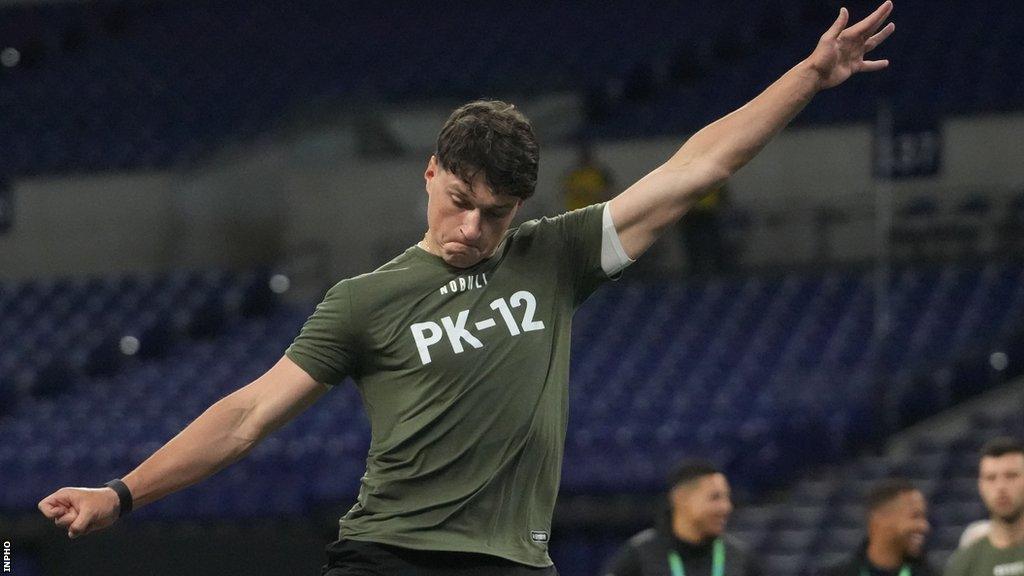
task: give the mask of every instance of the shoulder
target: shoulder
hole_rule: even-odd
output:
[[[627,542],[627,546],[637,547],[637,548],[650,545],[656,542],[660,536],[659,532],[654,528],[649,528],[632,536]]]
[[[514,241],[521,244],[536,240],[570,241],[589,232],[597,232],[601,229],[604,207],[606,203],[602,202],[566,212],[553,216],[546,216],[524,222],[514,229],[510,230],[509,234]]]
[[[612,568],[605,572],[618,575],[638,573],[646,558],[664,548],[660,534],[652,528],[639,532],[628,539],[615,555],[611,563]]]
[[[389,276],[408,271],[419,267],[423,262],[413,255],[418,251],[423,251],[417,246],[412,246],[393,258],[391,260],[372,271],[355,276],[343,281],[347,281],[359,285],[371,284]]]
[[[982,539],[966,547],[956,550],[949,558],[946,564],[945,574],[952,576],[967,573],[967,569],[973,561],[982,551],[988,539]]]
[[[556,215],[537,218],[524,222],[518,227],[517,231],[528,233],[563,226],[570,225],[590,219],[600,219],[603,213],[604,208],[607,202],[600,202],[580,208],[564,212]]]
[[[643,573],[644,559],[648,554],[647,550],[651,543],[658,540],[654,529],[641,532],[633,536],[622,546],[618,549],[606,563],[602,571],[603,576],[638,576]]]
[[[342,280],[330,290],[348,293],[354,305],[362,303],[374,303],[381,299],[393,297],[396,291],[400,293],[416,287],[419,281],[437,276],[439,268],[432,267],[421,259],[413,255],[413,250],[422,250],[416,247],[412,247],[375,270]]]
[[[971,559],[975,558],[981,550],[982,541],[978,541],[966,547],[955,550],[946,562],[946,574],[957,574],[966,569],[971,563]]]

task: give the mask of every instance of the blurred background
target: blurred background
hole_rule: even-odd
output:
[[[664,161],[696,130],[748,101],[811,51],[840,8],[835,0],[496,2],[365,3],[320,1],[7,1],[0,2],[0,537],[12,542],[15,574],[316,574],[362,476],[369,433],[355,386],[341,386],[258,447],[248,458],[200,484],[140,510],[110,530],[72,542],[37,513],[35,503],[60,486],[94,486],[128,472],[218,399],[251,380],[277,360],[328,287],[341,278],[372,270],[421,238],[425,225],[422,174],[440,126],[454,106],[482,96],[512,100],[533,120],[542,144],[540,184],[521,216],[531,218],[606,199]],[[863,538],[861,496],[876,479],[896,474],[914,479],[931,503],[931,558],[944,560],[968,523],[986,516],[975,489],[977,448],[995,434],[1024,434],[1024,14],[1008,1],[901,0],[894,11],[898,32],[876,52],[893,66],[820,95],[760,156],[660,241],[622,280],[604,287],[579,311],[575,325],[570,424],[551,552],[563,576],[591,576],[624,540],[653,521],[667,472],[681,456],[707,456],[725,468],[739,503],[729,528],[764,558],[772,574],[802,574],[850,553]],[[846,1],[856,20],[874,8],[873,1]]]

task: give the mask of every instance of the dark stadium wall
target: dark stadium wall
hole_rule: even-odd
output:
[[[176,172],[138,173],[22,180],[14,184],[15,221],[5,236],[0,234],[0,278],[9,279],[96,275],[126,272],[151,272],[176,268],[240,267],[276,260],[280,255],[286,218],[282,200],[281,171],[266,164],[254,169],[254,161],[250,160],[186,173]]]
[[[427,153],[386,160],[363,160],[317,142],[317,155],[304,154],[302,143],[267,147],[185,172],[146,173],[23,180],[14,183],[16,221],[6,235],[0,235],[0,278],[44,277],[219,266],[240,266],[284,260],[311,241],[326,247],[330,275],[341,277],[372,269],[417,240],[423,232],[425,201],[422,176]],[[862,216],[832,230],[836,259],[857,260],[871,257],[872,244],[862,240],[874,234],[871,164],[872,134],[870,126],[855,125],[818,129],[786,131],[732,181],[733,204],[757,216],[778,215],[780,226],[754,226],[745,258],[749,264],[804,263],[815,257],[812,222],[818,208],[832,206]],[[893,196],[898,200],[937,191],[942,202],[954,202],[959,196],[976,190],[1017,190],[1024,187],[1024,166],[1014,145],[1024,131],[1024,114],[949,120],[944,127],[944,171],[940,176],[896,183]],[[681,139],[602,143],[594,147],[598,158],[610,168],[620,186],[638,179],[676,149]],[[572,147],[543,146],[538,195],[527,203],[522,218],[560,212],[559,181],[576,159]],[[673,267],[680,251],[674,238],[666,238],[648,259]]]
[[[171,215],[174,175],[163,173],[150,174],[23,180],[14,184],[15,219],[6,235],[0,237],[0,276],[12,278],[108,272],[114,265],[121,269],[144,270],[158,269],[170,264],[174,246],[169,244],[175,223]]]

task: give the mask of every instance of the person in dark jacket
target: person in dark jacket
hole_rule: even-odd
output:
[[[923,493],[906,479],[887,479],[875,486],[869,493],[867,500],[867,539],[849,559],[824,571],[824,576],[930,576],[938,574],[927,561],[924,552],[924,544],[931,527],[927,518],[927,503]]]
[[[726,524],[733,509],[728,482],[723,474],[712,464],[701,461],[688,461],[679,465],[670,478],[668,496],[669,509],[656,527],[645,530],[632,537],[617,553],[602,572],[603,576],[761,576],[760,565],[741,542],[725,533]]]

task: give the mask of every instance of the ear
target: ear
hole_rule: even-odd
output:
[[[437,160],[435,155],[431,155],[424,173],[425,183],[426,181],[427,186],[433,178],[436,177],[438,168]],[[426,190],[429,192],[429,189]]]
[[[867,531],[870,537],[871,535],[882,536],[883,538],[886,533],[888,525],[890,525],[879,511],[875,511],[869,515],[866,524]]]
[[[684,505],[686,497],[686,490],[681,486],[676,486],[669,492],[669,501],[674,509],[679,509]]]

